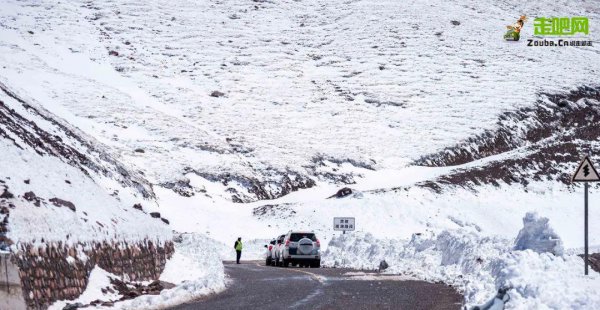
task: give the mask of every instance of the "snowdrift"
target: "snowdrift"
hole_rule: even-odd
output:
[[[594,272],[589,277],[583,276],[583,259],[574,255],[558,256],[548,253],[538,253],[531,250],[519,251],[513,249],[512,241],[508,239],[483,237],[472,230],[461,229],[444,231],[436,235],[424,236],[414,235],[410,241],[391,239],[378,239],[367,233],[355,233],[338,236],[331,240],[327,250],[323,255],[323,264],[329,267],[342,267],[362,269],[377,269],[381,260],[385,260],[390,266],[384,273],[399,274],[429,281],[441,281],[453,286],[463,293],[467,305],[482,304],[492,297],[500,287],[508,286],[513,288],[509,291],[512,300],[507,304],[507,309],[595,309],[600,307],[600,297],[594,292],[600,289],[600,275]]]

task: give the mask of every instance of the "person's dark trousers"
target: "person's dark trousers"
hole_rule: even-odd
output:
[[[237,256],[236,261],[237,264],[240,264],[241,253],[243,252],[239,251],[236,251]]]

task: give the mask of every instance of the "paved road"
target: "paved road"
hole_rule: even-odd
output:
[[[461,308],[462,298],[455,290],[446,285],[404,279],[398,276],[382,276],[372,272],[360,272],[344,269],[321,268],[317,269],[305,268],[297,268],[267,267],[258,262],[244,262],[239,265],[232,263],[225,263],[225,270],[232,281],[227,290],[219,294],[212,295],[196,301],[173,308],[178,310],[205,309],[349,309],[369,309],[444,310],[448,309],[457,310]]]

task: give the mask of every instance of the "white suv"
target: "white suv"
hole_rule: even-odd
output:
[[[276,244],[276,239],[272,239],[268,244],[264,246],[266,248],[265,257],[265,262],[266,266],[269,266],[273,264],[274,256],[274,248]]]
[[[283,265],[281,253],[281,249],[283,248],[283,242],[285,235],[281,235],[276,238],[276,239],[275,243],[272,248],[272,265],[277,266],[281,266]]]
[[[287,267],[291,264],[294,266],[298,265],[304,267],[319,268],[321,259],[320,254],[320,242],[317,238],[314,232],[291,231],[284,235],[282,243],[279,248],[279,252],[277,256],[277,260],[280,265]]]

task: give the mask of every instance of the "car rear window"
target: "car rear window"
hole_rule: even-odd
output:
[[[311,239],[312,241],[316,241],[317,239],[314,233],[292,233],[290,236],[290,241],[295,242],[297,242],[302,239],[305,238]]]

